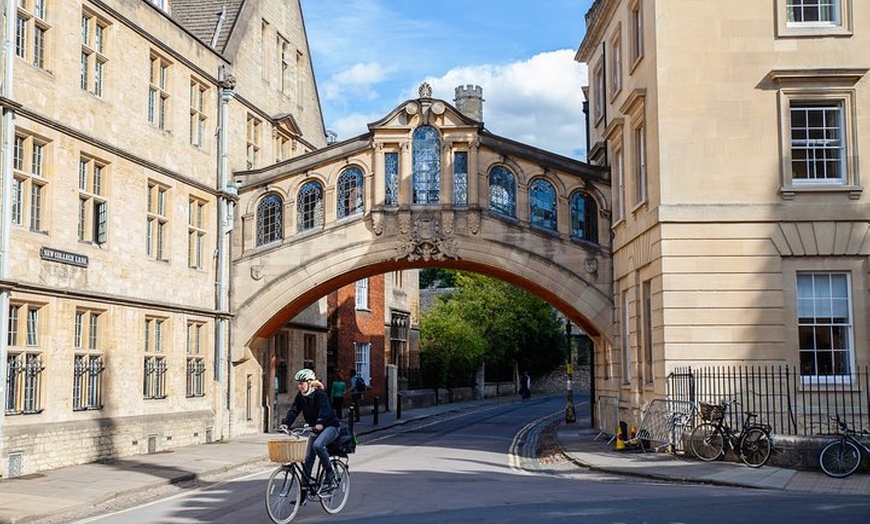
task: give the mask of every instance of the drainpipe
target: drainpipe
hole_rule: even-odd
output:
[[[10,277],[9,260],[12,196],[14,129],[13,119],[14,115],[12,107],[4,107],[2,119],[2,168],[2,199],[0,215],[0,280],[8,281]],[[0,407],[0,457],[0,461],[5,458],[4,435],[6,392],[7,338],[10,289],[4,284],[0,284],[0,336]],[[2,96],[10,101],[13,96],[14,33],[17,16],[17,7],[15,2],[6,0],[6,26],[4,48],[4,73],[2,87]],[[0,466],[0,477],[5,476],[5,467]]]
[[[234,96],[234,79],[226,70],[226,66],[221,66],[219,73],[219,98],[218,151],[219,157],[217,194],[218,194],[216,283],[215,283],[217,319],[216,324],[215,377],[219,384],[223,398],[221,429],[222,438],[231,437],[231,393],[230,380],[231,358],[229,328],[229,245],[228,238],[233,226],[233,204],[232,197],[235,192],[235,187],[228,184],[228,106]]]

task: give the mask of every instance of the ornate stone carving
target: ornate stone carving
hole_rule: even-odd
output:
[[[478,234],[480,230],[481,219],[480,218],[480,213],[477,211],[470,211],[467,215],[467,226],[470,233],[474,235]]]
[[[432,113],[439,115],[443,114],[445,111],[445,105],[441,102],[439,101],[432,104],[431,109]]]
[[[373,233],[377,236],[383,235],[384,230],[384,218],[382,214],[378,213],[373,213],[371,216],[371,228]]]
[[[399,233],[403,235],[409,234],[411,227],[411,220],[410,213],[400,213],[398,220]]]
[[[423,82],[420,86],[418,90],[419,96],[421,98],[432,98],[432,90],[431,86],[427,82]]]
[[[409,102],[404,106],[404,111],[409,115],[413,115],[417,113],[418,111],[418,107],[416,103],[414,102]]]
[[[436,217],[424,215],[414,220],[414,227],[406,237],[398,240],[396,250],[396,260],[406,259],[410,261],[421,260],[425,261],[451,259],[458,259],[456,240],[442,234],[440,221]]]
[[[264,268],[258,265],[256,266],[251,266],[250,271],[251,276],[253,280],[257,281],[262,280]]]
[[[595,257],[590,257],[585,259],[584,263],[584,267],[587,273],[593,274],[597,272],[598,268],[598,261]]]

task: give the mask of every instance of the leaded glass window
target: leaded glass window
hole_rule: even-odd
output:
[[[390,206],[398,206],[398,180],[399,168],[398,153],[394,152],[385,153],[385,205]]]
[[[552,184],[546,180],[540,178],[533,181],[529,187],[530,211],[530,222],[534,226],[556,231],[557,227],[557,210],[556,193]]]
[[[439,202],[440,177],[440,138],[437,130],[430,126],[419,126],[413,133],[412,155],[413,171],[413,204],[431,204]]]
[[[339,219],[358,214],[363,212],[363,173],[358,167],[352,167],[347,169],[339,176],[337,184],[338,190],[337,214]]]
[[[264,197],[259,203],[257,207],[256,230],[257,246],[265,245],[282,239],[283,223],[283,202],[279,195],[271,194]]]
[[[323,189],[320,183],[316,181],[311,181],[304,184],[298,193],[297,202],[297,232],[304,232],[323,226]]]
[[[584,194],[580,192],[576,192],[571,195],[570,201],[571,219],[571,237],[595,243],[598,243],[597,204],[595,200],[589,195]]]
[[[455,152],[453,166],[454,205],[460,206],[464,206],[468,204],[468,156],[467,152]]]
[[[511,217],[516,217],[516,182],[513,173],[508,169],[502,166],[496,166],[490,171],[489,178],[490,209],[494,212]]]

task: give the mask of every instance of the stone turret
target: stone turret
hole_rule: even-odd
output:
[[[479,122],[483,122],[483,104],[484,100],[482,94],[482,87],[474,85],[456,86],[455,93],[454,104],[462,114]]]

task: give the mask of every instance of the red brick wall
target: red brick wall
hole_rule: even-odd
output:
[[[366,394],[364,403],[369,404],[374,396],[379,396],[383,402],[385,391],[385,360],[384,274],[369,277],[368,294],[369,292],[368,310],[356,310],[355,284],[348,285],[328,295],[329,339],[329,350],[335,353],[334,361],[338,369],[330,369],[327,379],[330,385],[338,371],[348,381],[349,371],[355,368],[354,342],[371,343],[370,365],[371,387]]]

